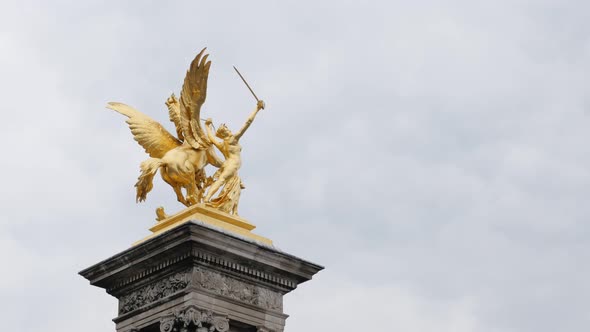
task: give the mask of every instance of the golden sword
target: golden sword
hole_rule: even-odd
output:
[[[233,66],[234,69],[240,77],[252,94],[256,100],[256,101],[260,103],[261,102],[252,89],[245,79],[235,66]],[[266,108],[265,107],[265,105],[263,101],[262,102],[262,109]]]

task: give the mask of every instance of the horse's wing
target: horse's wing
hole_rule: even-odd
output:
[[[181,93],[180,100],[180,122],[185,141],[189,143],[194,149],[208,148],[211,144],[200,123],[200,110],[206,98],[208,76],[211,62],[207,60],[208,54],[203,56],[205,49],[203,49],[192,62],[186,74]]]
[[[165,103],[169,111],[169,115],[170,121],[174,123],[176,130],[178,139],[182,141],[184,140],[184,136],[182,130],[179,101],[173,93]]]
[[[127,122],[135,139],[145,150],[152,158],[162,158],[165,153],[181,145],[181,142],[175,138],[157,122],[146,115],[125,104],[116,102],[109,102],[107,108],[111,109],[128,117]]]

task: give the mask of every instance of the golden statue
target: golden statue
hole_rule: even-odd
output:
[[[155,174],[159,169],[163,180],[173,188],[178,201],[188,207],[200,203],[237,216],[237,210],[240,193],[244,187],[238,173],[241,163],[241,148],[239,140],[248,128],[259,111],[264,108],[264,102],[258,99],[240,73],[238,73],[253,94],[257,101],[256,108],[239,131],[233,134],[224,124],[219,127],[214,136],[212,130],[212,121],[209,117],[205,122],[206,131],[201,125],[200,110],[206,98],[208,76],[211,62],[207,61],[208,55],[204,55],[204,48],[192,62],[187,72],[179,99],[172,94],[165,103],[169,111],[170,121],[175,124],[177,137],[173,136],[160,124],[146,115],[125,104],[110,101],[107,107],[128,117],[127,122],[135,139],[151,157],[140,164],[141,173],[135,186],[137,191],[136,198],[138,202],[144,201],[153,186],[152,182]],[[212,177],[207,177],[205,171],[207,164],[219,168]],[[167,218],[162,207],[156,211],[158,221]],[[226,160],[221,160],[213,148],[218,148]],[[217,197],[212,197],[221,189]],[[223,140],[218,141],[215,136]]]
[[[223,141],[217,141],[212,132],[212,121],[209,117],[205,122],[209,140],[221,151],[224,156],[225,160],[219,169],[213,177],[214,181],[211,185],[205,197],[205,202],[210,206],[216,207],[228,213],[238,215],[237,210],[240,192],[244,187],[237,173],[238,170],[241,166],[241,147],[239,140],[253,121],[257,113],[265,107],[263,101],[258,101],[256,108],[239,131],[234,134],[223,124],[217,129],[216,134]],[[221,194],[216,198],[211,201],[211,197],[219,190],[222,185],[223,187]]]

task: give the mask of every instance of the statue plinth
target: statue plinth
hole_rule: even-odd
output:
[[[149,229],[153,234],[133,244],[137,244],[164,232],[181,224],[193,220],[198,220],[208,225],[228,231],[236,235],[244,237],[266,245],[272,246],[272,240],[251,232],[256,226],[241,218],[207,206],[204,204],[198,204],[189,207],[179,212],[160,221],[154,226]]]
[[[194,207],[198,212],[214,220],[191,220],[181,215],[169,222],[157,229],[151,238],[144,239],[129,249],[80,272],[93,285],[104,289],[119,300],[118,316],[114,320],[117,332],[178,332],[283,331],[287,316],[283,311],[283,296],[324,268],[285,253],[257,238],[235,232],[229,227],[217,227],[217,223],[224,223],[244,229],[251,226],[230,224],[205,210]]]

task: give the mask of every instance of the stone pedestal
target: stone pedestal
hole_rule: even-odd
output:
[[[285,253],[267,244],[234,234],[203,222],[190,220],[144,241],[114,256],[80,272],[91,284],[104,289],[119,300],[118,316],[114,320],[117,332],[224,332],[228,331],[275,332],[283,331],[287,316],[283,311],[283,295],[293,290],[301,283],[311,279],[322,267]]]

